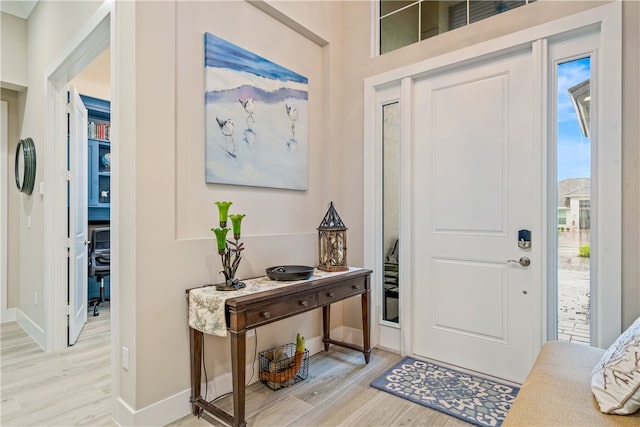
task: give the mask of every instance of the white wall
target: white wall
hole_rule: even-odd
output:
[[[2,57],[2,61],[0,61],[0,85],[5,88],[20,89],[27,86],[27,63],[26,59],[27,35],[27,21],[21,18],[4,13],[0,13],[0,57]]]
[[[123,246],[134,246],[135,275],[120,278],[122,298],[135,300],[135,332],[125,331],[133,326],[123,322],[120,346],[127,346],[135,359],[134,368],[120,372],[123,397],[129,406],[139,409],[189,388],[188,344],[185,289],[219,281],[220,262],[211,230],[217,220],[216,200],[233,200],[231,211],[246,213],[243,225],[245,252],[239,271],[239,277],[263,276],[265,267],[280,264],[315,264],[318,226],[331,198],[340,197],[341,190],[332,186],[338,177],[332,175],[333,148],[344,141],[329,122],[335,113],[338,94],[333,89],[340,38],[334,35],[342,23],[334,19],[341,3],[314,4],[315,12],[311,16],[303,4],[286,4],[287,13],[302,12],[315,25],[314,32],[330,43],[323,47],[294,31],[250,4],[243,2],[138,2],[135,9],[136,33],[135,140],[119,140],[125,156],[135,155],[135,177],[131,190],[135,196],[135,233],[121,236]],[[203,32],[209,32],[308,77],[310,106],[309,129],[309,190],[303,191],[207,184],[204,179],[204,101]],[[297,331],[308,337],[319,337],[321,323],[319,310],[258,329],[258,351],[293,340]],[[209,376],[221,376],[230,371],[229,339],[209,337],[205,345]],[[335,310],[334,324],[341,324],[340,310]],[[129,395],[131,385],[135,385],[135,395]],[[303,25],[307,22],[295,19],[296,24]],[[214,395],[229,390],[215,390]]]
[[[79,94],[86,95],[97,98],[107,100],[111,100],[111,78],[110,74],[111,66],[110,61],[111,49],[109,47],[102,53],[91,63],[74,78],[70,81],[69,85],[75,87]]]
[[[246,252],[239,273],[243,277],[261,275],[269,265],[288,263],[316,264],[317,228],[331,199],[339,198],[341,190],[332,186],[343,181],[331,164],[332,152],[342,141],[335,126],[327,126],[328,121],[339,118],[341,3],[272,5],[267,9],[279,19],[274,19],[246,2],[162,2],[115,3],[115,39],[120,47],[114,67],[120,80],[116,92],[121,102],[113,117],[122,139],[113,142],[121,157],[114,180],[120,193],[118,214],[120,254],[117,276],[119,303],[115,308],[118,321],[116,349],[127,346],[131,358],[128,370],[118,369],[114,382],[121,406],[134,413],[189,388],[189,366],[187,337],[185,288],[218,281],[219,260],[215,253],[215,242],[209,230],[217,217],[215,200],[234,200],[234,209],[246,213],[244,224]],[[204,184],[204,123],[202,42],[206,30],[307,76],[310,83],[309,188],[306,192]],[[40,2],[28,21],[27,64],[27,95],[21,134],[33,137],[40,156],[46,125],[46,73],[62,59],[61,54],[101,2]],[[43,295],[43,199],[36,193],[21,200],[17,238],[19,244],[19,308],[30,322],[45,335],[43,303],[35,304],[34,294]],[[315,312],[259,329],[258,350],[292,340],[297,331],[311,338],[320,334],[320,313]],[[230,370],[228,340],[207,341],[209,373],[220,376]],[[286,7],[288,14],[301,13],[311,26],[283,14],[276,6]],[[42,180],[45,160],[39,156],[36,182]],[[342,323],[340,310],[334,310],[334,326]],[[240,22],[255,32],[238,31]]]
[[[6,147],[7,165],[1,169],[7,183],[6,192],[0,193],[6,206],[7,224],[5,236],[7,247],[6,256],[5,275],[6,299],[1,302],[3,309],[12,309],[5,312],[4,321],[15,320],[15,309],[18,305],[19,281],[18,255],[19,247],[19,237],[16,232],[19,226],[21,195],[15,188],[14,181],[14,156],[17,143],[21,136],[27,80],[26,52],[27,34],[27,21],[12,15],[0,13],[0,58],[0,83],[2,100],[7,102],[7,143]]]
[[[630,325],[640,314],[640,120],[640,77],[640,51],[638,47],[640,43],[640,2],[629,0],[625,0],[623,4],[623,36],[622,45],[623,69],[622,122],[623,126],[622,133],[622,238],[623,245],[622,256],[622,299],[623,327]]]
[[[22,195],[15,186],[14,159],[17,144],[20,137],[20,130],[22,125],[25,96],[25,92],[17,92],[13,90],[1,88],[1,99],[7,103],[8,114],[7,121],[7,168],[2,170],[7,183],[7,192],[0,195],[6,202],[7,218],[6,237],[7,241],[6,278],[7,299],[1,303],[6,304],[4,308],[12,309],[11,315],[1,320],[15,320],[15,310],[18,305],[19,297],[19,249],[20,243],[17,231],[19,227],[21,214],[20,210]]]
[[[44,207],[43,198],[37,190],[39,181],[43,181],[45,160],[43,144],[46,122],[45,114],[46,100],[45,87],[47,70],[85,21],[101,2],[39,2],[27,22],[27,32],[25,54],[26,59],[25,86],[29,87],[26,92],[23,111],[21,111],[22,122],[19,131],[19,138],[30,137],[34,140],[37,155],[36,188],[30,196],[20,194],[18,200],[18,215],[14,238],[10,236],[10,245],[15,244],[17,249],[16,263],[18,284],[18,319],[24,327],[28,327],[37,340],[42,343],[46,335],[44,293],[44,251],[43,247],[44,217]]]

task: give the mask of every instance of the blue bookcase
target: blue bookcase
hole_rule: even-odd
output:
[[[110,220],[110,202],[111,192],[110,179],[111,167],[110,154],[111,150],[110,133],[110,102],[101,99],[80,95],[88,111],[88,218],[90,222]]]

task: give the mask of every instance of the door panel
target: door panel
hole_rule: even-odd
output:
[[[68,345],[73,345],[77,340],[84,325],[87,321],[88,281],[88,215],[87,194],[88,190],[87,171],[87,111],[77,91],[73,87],[70,92],[69,135],[69,163],[71,174],[69,189],[69,220],[70,240],[71,244],[69,262],[69,312]]]
[[[507,77],[503,75],[468,82],[464,81],[432,90],[432,121],[438,125],[432,128],[434,197],[434,226],[436,231],[445,231],[504,233],[504,200],[506,184],[505,167],[506,142],[503,127],[506,117],[505,94]],[[467,197],[455,197],[464,193]]]
[[[432,264],[434,292],[432,303],[432,309],[435,316],[433,327],[447,333],[458,334],[502,342],[506,342],[505,332],[507,328],[505,312],[507,284],[503,266],[497,264],[446,259],[433,259]]]
[[[541,267],[535,251],[518,248],[518,229],[531,229],[534,241],[540,242],[539,191],[534,191],[535,175],[541,172],[534,165],[532,133],[531,52],[527,50],[471,65],[460,65],[442,73],[415,80],[412,96],[415,101],[413,138],[415,150],[413,170],[414,187],[422,190],[416,195],[412,213],[414,229],[412,282],[414,295],[412,311],[412,339],[414,355],[433,359],[514,381],[522,381],[533,362],[535,331],[541,327],[533,324],[534,314],[541,309],[538,296],[541,285],[532,283],[533,274]],[[532,260],[528,267],[506,261],[525,256]]]

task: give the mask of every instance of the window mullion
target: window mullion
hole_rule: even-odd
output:
[[[384,18],[385,18],[398,13],[416,5],[417,4],[421,3],[421,1],[419,0],[416,1],[407,5],[403,7],[388,13],[382,16],[380,16],[380,21]]]

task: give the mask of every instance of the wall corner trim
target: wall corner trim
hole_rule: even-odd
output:
[[[18,324],[45,352],[47,348],[46,341],[46,336],[45,331],[23,312],[19,308],[15,308],[15,319]]]
[[[274,19],[318,45],[318,46],[323,47],[329,44],[329,41],[299,23],[263,0],[248,0],[248,3]]]

